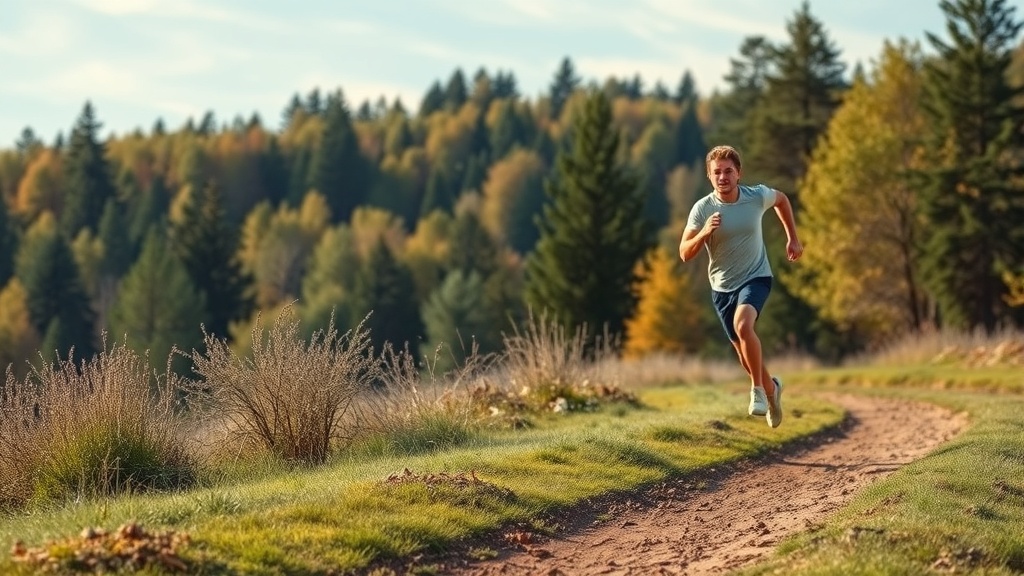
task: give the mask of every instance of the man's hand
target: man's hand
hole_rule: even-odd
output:
[[[787,256],[789,261],[794,261],[798,260],[801,256],[803,252],[803,248],[802,244],[799,240],[795,239],[787,242],[786,251],[787,249]]]
[[[721,216],[720,212],[714,212],[706,222],[700,235],[705,238],[709,236],[717,229],[721,226]]]

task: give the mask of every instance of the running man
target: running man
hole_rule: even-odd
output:
[[[731,146],[718,146],[709,151],[706,158],[707,174],[714,191],[697,201],[691,209],[679,248],[681,259],[685,262],[694,259],[704,246],[710,258],[708,271],[714,306],[730,341],[751,381],[749,415],[765,416],[771,428],[779,427],[782,420],[782,381],[770,374],[764,363],[761,342],[755,331],[755,325],[771,290],[773,277],[762,232],[762,216],[769,209],[773,207],[787,235],[786,251],[789,262],[799,259],[804,250],[797,236],[792,206],[786,194],[762,184],[752,186],[740,185],[741,161],[739,153]]]

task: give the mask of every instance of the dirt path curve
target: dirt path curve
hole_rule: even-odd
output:
[[[699,479],[685,478],[665,482],[644,492],[595,502],[556,520],[563,528],[555,538],[545,539],[520,534],[516,542],[490,543],[500,548],[498,557],[487,561],[450,558],[443,573],[466,576],[517,575],[593,575],[718,574],[749,564],[768,555],[783,538],[812,527],[848,502],[858,490],[922,456],[957,434],[966,424],[966,418],[933,406],[900,401],[844,395],[828,398],[849,410],[850,417],[841,429],[797,447],[713,471]]]

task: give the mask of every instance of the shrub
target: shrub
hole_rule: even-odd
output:
[[[251,352],[243,357],[232,351],[227,342],[204,332],[205,353],[192,353],[194,370],[201,378],[209,402],[208,409],[227,421],[225,441],[243,446],[253,442],[263,447],[276,457],[301,464],[317,464],[326,461],[336,443],[349,440],[353,434],[346,416],[356,395],[368,389],[375,380],[379,371],[370,351],[369,333],[360,325],[341,336],[335,327],[333,315],[327,328],[316,331],[308,342],[301,336],[300,323],[293,307],[289,305],[281,313],[270,330],[265,332],[258,317],[252,330]]]
[[[479,381],[470,392],[477,407],[502,421],[518,426],[524,423],[521,419],[522,413],[547,411],[564,412],[594,409],[603,402],[620,401],[635,403],[635,396],[621,389],[614,370],[608,370],[609,362],[615,355],[613,341],[607,334],[600,338],[594,338],[589,335],[585,326],[578,327],[570,337],[564,327],[543,315],[537,318],[531,314],[522,329],[517,328],[513,334],[505,337],[505,349],[498,362],[498,369]]]
[[[398,351],[388,344],[382,352],[378,385],[360,396],[354,410],[362,452],[392,454],[413,454],[448,448],[462,443],[471,438],[477,426],[476,417],[470,398],[465,392],[471,382],[490,365],[493,356],[479,354],[475,345],[462,364],[438,374],[437,358],[426,358],[421,363],[406,349]]]
[[[19,382],[8,369],[0,401],[0,499],[4,504],[18,506],[34,498],[43,501],[116,494],[128,491],[177,488],[189,485],[195,479],[195,465],[189,449],[187,428],[180,412],[182,382],[168,370],[166,377],[151,373],[148,355],[140,356],[121,342],[107,350],[104,337],[104,351],[77,366],[71,353],[67,360],[40,364]]]

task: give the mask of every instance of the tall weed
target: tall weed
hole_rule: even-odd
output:
[[[500,422],[518,426],[528,423],[520,416],[532,412],[565,412],[595,409],[601,402],[614,401],[635,402],[635,397],[621,388],[617,372],[609,369],[609,361],[616,356],[614,341],[608,334],[595,338],[590,335],[586,326],[577,327],[572,333],[547,315],[536,316],[531,314],[523,326],[504,338],[504,350],[498,359],[495,368],[479,378],[471,391],[474,404]]]
[[[104,351],[77,366],[72,352],[66,360],[40,364],[19,381],[8,369],[0,399],[0,503],[15,507],[34,500],[40,502],[107,495],[147,489],[173,489],[189,485],[195,479],[195,461],[190,450],[188,430],[179,408],[183,382],[169,370],[162,376],[150,373],[148,354],[141,356],[123,343],[115,343],[108,351],[104,337]]]
[[[201,378],[206,394],[208,411],[224,421],[222,441],[240,446],[257,445],[283,460],[306,464],[320,464],[329,457],[334,446],[349,441],[354,433],[346,416],[355,398],[375,382],[380,369],[371,355],[369,333],[361,325],[340,335],[332,318],[327,328],[316,331],[308,342],[303,338],[298,317],[293,307],[288,306],[281,313],[270,330],[265,331],[258,317],[253,328],[251,353],[244,356],[237,355],[226,341],[204,332],[205,353],[192,353],[194,370]]]

